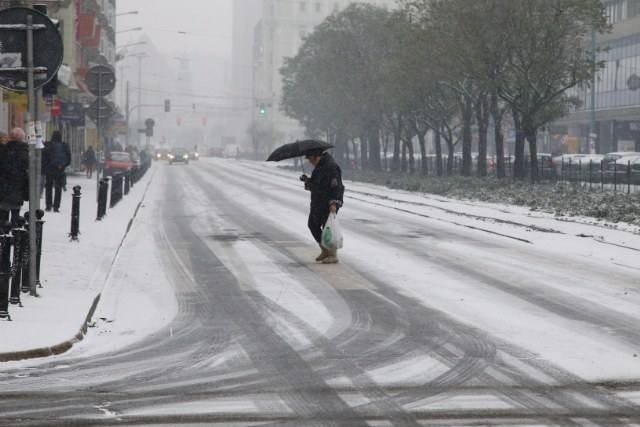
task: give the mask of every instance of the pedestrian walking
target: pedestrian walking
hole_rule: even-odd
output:
[[[85,152],[82,159],[83,165],[85,169],[86,175],[88,179],[91,179],[97,163],[97,157],[95,152],[92,146],[89,147]]]
[[[337,213],[343,204],[344,186],[342,180],[341,169],[330,154],[321,149],[306,152],[305,157],[314,167],[311,177],[304,175],[300,179],[305,182],[305,189],[311,192],[311,203],[308,226],[314,238],[321,248],[321,253],[315,261],[325,264],[334,264],[339,262],[336,249],[328,250],[321,245],[323,229],[331,213]]]
[[[46,143],[43,156],[43,171],[45,175],[45,191],[46,211],[50,212],[53,208],[54,212],[59,212],[61,200],[61,194],[64,188],[66,191],[66,174],[65,169],[71,164],[71,153],[68,145],[62,141],[62,137],[60,131],[55,131],[50,141]]]
[[[29,160],[28,147],[25,142],[26,136],[24,130],[20,128],[14,128],[9,135],[9,141],[5,144],[0,144],[0,221],[4,222],[11,221],[14,227],[20,215],[20,211],[24,202],[29,200]]]

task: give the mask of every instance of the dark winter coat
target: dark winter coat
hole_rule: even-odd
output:
[[[316,211],[320,213],[328,213],[330,205],[334,203],[340,208],[343,203],[343,197],[345,189],[342,180],[342,176],[341,169],[330,154],[324,152],[320,161],[307,181],[305,186],[311,193],[311,208],[312,212]]]
[[[11,141],[4,145],[0,145],[0,208],[5,209],[9,208],[14,209],[21,207],[24,201],[28,200],[29,186],[29,156],[27,144],[19,141]]]
[[[96,165],[97,161],[96,155],[95,151],[91,149],[86,151],[83,157],[83,163],[85,166],[92,167]]]
[[[43,155],[43,172],[47,175],[56,175],[63,174],[65,170],[71,163],[71,151],[67,143],[50,141],[46,143]]]

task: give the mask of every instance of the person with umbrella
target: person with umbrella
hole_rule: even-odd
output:
[[[339,262],[336,249],[328,250],[321,245],[323,229],[331,213],[337,213],[343,205],[343,197],[345,189],[342,180],[342,171],[334,159],[327,151],[334,146],[325,142],[313,140],[306,140],[284,145],[273,152],[267,161],[279,161],[299,157],[305,157],[314,167],[311,177],[303,174],[299,179],[305,183],[305,189],[311,192],[311,204],[308,225],[312,235],[321,248],[321,254],[316,258],[317,262],[325,264],[334,264]]]

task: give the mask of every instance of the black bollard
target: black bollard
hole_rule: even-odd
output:
[[[99,184],[98,205],[97,220],[100,221],[103,219],[106,214],[107,210],[107,204],[109,185],[108,179],[102,179]]]
[[[22,236],[22,248],[21,265],[22,269],[21,278],[21,291],[25,294],[30,293],[31,289],[30,284],[30,250],[29,233],[30,225],[28,221],[29,215],[27,211],[24,217],[25,221],[24,227],[26,232]]]
[[[11,322],[9,311],[10,286],[11,268],[11,246],[12,238],[10,234],[11,226],[11,222],[7,222],[0,225],[0,252],[0,319],[6,319]]]
[[[36,227],[37,252],[36,267],[36,282],[38,287],[42,288],[40,277],[41,264],[43,241],[43,229],[45,221],[44,222],[43,218],[45,214],[43,210],[36,210],[36,216],[37,220]]]
[[[131,172],[128,172],[124,174],[124,195],[128,195],[130,191],[131,181]]]
[[[23,246],[28,236],[27,230],[25,228],[25,222],[24,218],[18,218],[15,222],[16,227],[12,229],[13,252],[13,260],[11,268],[11,278],[10,301],[11,305],[18,305],[22,307],[20,292],[22,277],[22,262],[24,250]]]
[[[79,226],[80,228],[80,203],[82,194],[81,193],[81,186],[75,186],[73,189],[73,196],[71,220],[71,230],[69,236],[72,241],[77,241],[80,239],[78,237],[80,233]]]

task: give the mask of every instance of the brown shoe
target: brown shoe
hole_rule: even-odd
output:
[[[325,248],[321,246],[321,254],[317,257],[316,258],[316,262],[320,263],[330,256],[330,251]]]
[[[338,250],[334,249],[328,251],[329,255],[321,261],[323,265],[324,264],[335,264],[339,263],[339,260],[337,256],[337,251]]]

